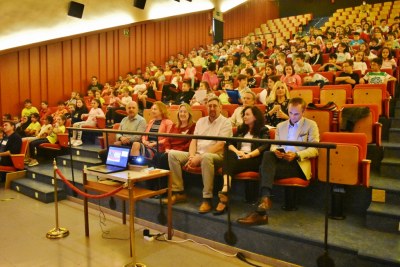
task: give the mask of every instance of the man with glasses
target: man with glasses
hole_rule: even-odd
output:
[[[346,61],[342,63],[342,68],[343,72],[340,73],[339,76],[336,77],[335,82],[339,84],[351,84],[353,88],[356,84],[360,83],[359,82],[359,76],[357,73],[353,72],[353,60],[346,60]]]
[[[173,194],[171,198],[172,204],[186,201],[186,195],[184,192],[184,187],[182,175],[182,167],[185,166],[189,169],[199,167],[201,167],[201,171],[203,183],[203,200],[198,212],[202,214],[210,212],[212,208],[211,202],[213,195],[214,174],[216,169],[222,165],[223,155],[224,141],[192,139],[189,148],[189,152],[173,150],[169,150],[168,157],[169,166],[171,173]],[[207,102],[208,116],[203,117],[198,120],[194,131],[194,135],[228,137],[232,137],[232,128],[230,120],[221,114],[222,106],[218,97],[212,97]],[[164,198],[163,203],[166,204],[168,200]]]

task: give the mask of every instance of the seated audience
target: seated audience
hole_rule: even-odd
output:
[[[186,103],[184,103],[179,106],[177,116],[177,123],[173,124],[169,132],[171,134],[193,135],[196,123],[193,120],[193,116],[191,107]],[[159,168],[165,169],[169,170],[168,159],[168,153],[172,150],[184,151],[188,151],[191,140],[190,138],[181,138],[167,137],[165,140],[165,152],[160,154],[158,165]]]
[[[213,195],[213,189],[215,169],[222,165],[224,141],[192,139],[189,148],[189,152],[171,150],[168,154],[168,161],[171,172],[173,196],[171,198],[172,204],[179,202],[186,201],[186,195],[184,192],[184,187],[182,175],[182,168],[185,164],[188,169],[201,167],[203,183],[203,201],[199,209],[199,213],[207,213],[211,211],[212,207],[211,202]],[[232,127],[230,121],[221,114],[222,106],[218,98],[210,98],[207,103],[208,115],[199,119],[194,130],[194,135],[204,135],[226,137],[232,136]],[[169,201],[165,198],[162,203],[166,203]]]
[[[11,121],[3,121],[3,130],[2,128],[3,136],[0,145],[0,165],[3,166],[13,166],[13,163],[11,159],[11,154],[19,154],[21,150],[22,142],[22,140],[20,136],[15,132],[16,128],[15,127],[15,123]],[[1,173],[0,179],[3,181],[5,180],[5,173]]]
[[[275,127],[281,122],[286,120],[289,118],[288,113],[288,105],[290,96],[289,91],[285,83],[281,82],[282,81],[277,81],[274,85],[271,93],[269,99],[270,102],[267,104],[266,113],[266,124],[270,126]]]
[[[88,86],[87,90],[89,91],[96,90],[102,91],[103,87],[103,85],[98,82],[98,80],[96,76],[92,76],[91,78],[91,82]]]
[[[342,70],[341,66],[337,64],[337,55],[336,53],[333,53],[329,54],[329,62],[322,65],[318,70],[319,71],[326,71],[335,72],[339,70]]]
[[[262,159],[261,155],[263,154],[264,150],[269,149],[269,144],[238,142],[229,142],[225,145],[228,146],[228,153],[223,163],[223,170],[224,174],[223,179],[223,189],[218,193],[219,201],[214,213],[216,215],[222,214],[226,210],[228,199],[227,193],[228,189],[228,181],[230,183],[233,176],[239,173],[247,171],[253,171],[258,172]],[[238,128],[237,131],[234,135],[234,137],[248,138],[268,139],[269,135],[268,129],[264,125],[264,120],[262,112],[256,106],[247,106],[242,110],[243,122]]]
[[[387,84],[387,82],[392,81],[397,81],[397,79],[387,73],[383,71],[381,71],[382,59],[380,58],[375,58],[371,60],[371,71],[369,72],[363,77],[359,80],[359,83],[362,84],[368,83],[371,84]]]
[[[30,157],[28,160],[29,161],[28,166],[31,167],[38,165],[39,165],[38,160],[37,162],[35,151],[37,152],[39,145],[45,143],[49,143],[53,144],[57,143],[57,134],[64,133],[66,128],[65,127],[65,123],[66,119],[64,115],[62,115],[56,117],[56,122],[50,134],[46,137],[40,138],[30,141],[29,145]]]
[[[148,160],[152,160],[157,153],[163,153],[165,150],[165,143],[166,137],[159,137],[152,135],[145,135],[141,137],[141,142],[135,140],[132,144],[131,151],[131,156],[142,156]],[[159,101],[156,101],[153,105],[151,109],[151,116],[152,118],[149,122],[144,132],[149,133],[169,133],[173,123],[168,117],[168,111],[166,105]]]
[[[256,101],[256,97],[255,93],[250,90],[249,90],[242,92],[243,98],[242,96],[243,105],[240,106],[236,108],[230,118],[230,120],[232,124],[233,127],[236,127],[242,124],[243,124],[243,117],[242,112],[244,108],[250,106],[254,106]]]
[[[212,90],[218,90],[219,82],[218,75],[217,77],[216,70],[216,63],[210,63],[206,72],[203,73],[202,80],[208,82],[209,85]]]
[[[65,105],[64,101],[59,101],[57,104],[57,109],[54,113],[50,114],[52,115],[54,120],[56,121],[57,117],[65,115],[65,114],[69,112],[68,111],[65,107]]]
[[[31,114],[35,113],[39,113],[39,112],[36,107],[32,106],[32,103],[30,99],[26,99],[24,102],[24,107],[21,113],[21,117],[27,116],[25,117],[30,117]]]
[[[280,81],[284,82],[287,86],[287,87],[291,89],[302,85],[302,81],[300,76],[294,72],[293,66],[289,64],[286,64],[284,70],[282,77],[281,75]]]
[[[89,112],[88,114],[82,114],[81,117],[82,120],[86,119],[85,121],[77,122],[73,124],[73,127],[77,128],[81,128],[84,126],[88,126],[95,127],[97,124],[97,119],[100,118],[105,118],[104,112],[103,111],[100,107],[100,101],[97,99],[93,99],[91,103],[92,107]],[[82,131],[73,131],[73,136],[72,134],[71,142],[72,146],[78,146],[82,145]]]
[[[88,113],[87,107],[86,106],[81,98],[79,98],[76,100],[76,104],[74,112],[71,115],[71,123],[74,124],[74,123],[82,121],[82,115]]]
[[[268,217],[267,210],[271,209],[272,203],[270,198],[272,193],[272,186],[275,179],[282,179],[292,177],[299,177],[308,181],[311,177],[311,165],[310,158],[318,156],[318,149],[313,147],[287,146],[282,146],[272,145],[269,151],[265,151],[262,157],[262,162],[260,166],[261,185],[260,192],[261,197],[258,205],[255,211],[243,218],[237,219],[238,223],[246,225],[259,225],[268,223]],[[276,129],[275,140],[297,141],[308,142],[319,142],[319,132],[317,124],[312,120],[302,117],[307,105],[304,100],[300,98],[292,98],[289,103],[289,119],[279,124]]]
[[[41,125],[39,121],[40,118],[38,113],[34,113],[30,116],[31,118],[30,123],[26,129],[24,130],[25,134],[24,136],[27,137],[31,137],[36,136],[39,132],[41,128]]]
[[[200,81],[199,87],[192,98],[190,102],[191,107],[192,106],[201,105],[206,105],[208,99],[209,99],[216,96],[215,94],[210,88],[207,82],[203,81],[201,83]]]
[[[353,61],[351,60],[346,60],[342,65],[343,71],[336,77],[335,82],[339,84],[351,84],[353,88],[356,84],[360,83],[359,82],[359,75],[357,73],[353,72]]]
[[[191,88],[190,85],[190,81],[184,81],[182,84],[182,88],[181,92],[178,93],[175,98],[172,102],[174,104],[190,103],[190,101],[193,97],[195,93],[194,92]]]
[[[297,55],[295,59],[294,70],[296,74],[313,73],[313,70],[310,64],[306,62],[305,61],[305,55],[302,53],[301,53]]]
[[[41,108],[39,112],[40,119],[40,123],[43,124],[44,124],[47,117],[47,116],[51,115],[51,111],[49,107],[48,106],[48,102],[46,101],[42,101],[41,104]]]

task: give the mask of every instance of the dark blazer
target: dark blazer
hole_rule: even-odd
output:
[[[253,142],[255,143],[251,143],[251,149],[253,152],[256,148],[257,149],[259,150],[260,154],[262,154],[264,150],[269,150],[270,148],[270,144],[261,143],[257,142]],[[269,131],[267,127],[262,127],[258,136],[253,136],[253,138],[262,139],[269,139]],[[234,137],[238,137],[242,138],[248,133],[246,132],[244,127],[239,126],[236,133],[232,136]],[[242,143],[243,142],[231,142],[226,144],[229,146],[230,145],[234,145],[236,148],[240,150]]]

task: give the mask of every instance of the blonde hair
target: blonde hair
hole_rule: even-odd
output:
[[[179,111],[181,107],[185,107],[187,112],[188,112],[189,116],[188,121],[188,127],[189,127],[194,123],[193,119],[193,115],[192,110],[190,105],[186,103],[183,103],[179,105],[177,115],[177,121],[176,125],[179,129],[182,123],[179,117]]]
[[[285,83],[281,81],[276,81],[274,85],[271,92],[270,97],[270,102],[275,102],[276,100],[276,91],[278,87],[283,87],[285,90],[285,95],[286,99],[290,99],[290,96],[289,91],[286,84]]]

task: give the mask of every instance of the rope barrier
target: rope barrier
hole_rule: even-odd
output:
[[[56,169],[56,172],[58,175],[67,186],[80,195],[87,198],[98,199],[108,197],[114,195],[126,187],[123,185],[110,192],[98,195],[95,195],[89,194],[80,190],[80,189],[74,186],[62,173],[59,169]]]

